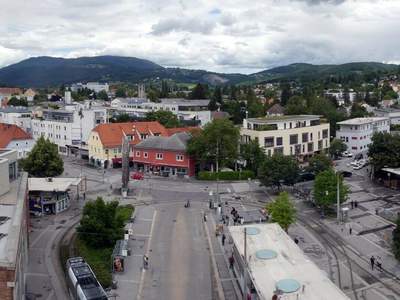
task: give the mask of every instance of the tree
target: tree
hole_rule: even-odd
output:
[[[107,92],[103,90],[102,90],[98,92],[97,95],[96,94],[97,99],[102,99],[100,100],[108,101],[109,100]]]
[[[400,135],[380,132],[374,134],[372,138],[372,142],[369,147],[368,151],[368,155],[370,158],[370,163],[373,165],[375,173],[381,169],[386,166],[393,168],[397,168],[400,167],[400,155],[399,157],[400,149]]]
[[[336,138],[332,140],[330,144],[329,153],[332,157],[336,157],[336,158],[341,155],[341,153],[347,150],[347,145],[340,139]]]
[[[327,170],[332,167],[332,162],[330,158],[326,155],[323,153],[319,153],[321,154],[316,154],[311,158],[309,162],[309,166],[307,168],[308,171],[313,173],[316,175],[322,172]]]
[[[392,234],[392,241],[393,239],[392,250],[394,255],[397,260],[400,260],[400,217],[398,217],[396,221],[396,227],[393,231]]]
[[[280,84],[281,94],[281,105],[284,106],[288,103],[289,98],[292,96],[290,84],[287,82],[283,82]]]
[[[357,103],[353,103],[351,107],[351,111],[350,116],[352,118],[359,118],[366,117],[370,115],[364,107]]]
[[[168,128],[180,127],[180,123],[176,115],[174,114],[170,111],[158,110],[160,111],[151,111],[146,113],[146,120],[149,121],[157,121],[164,126]]]
[[[213,95],[209,103],[208,108],[211,111],[216,111],[221,103],[222,105],[222,94],[221,87],[217,86],[214,91]]]
[[[123,228],[124,224],[122,216],[117,213],[118,202],[114,201],[105,203],[101,197],[99,197],[94,201],[90,201],[86,203],[84,207],[80,224],[77,228],[79,239],[83,241],[88,245],[92,247],[113,247],[117,240],[123,236]]]
[[[240,135],[239,130],[230,120],[225,118],[223,119],[215,119],[204,126],[203,130],[194,134],[188,144],[188,153],[194,156],[199,163],[215,163],[217,171],[224,166],[235,161],[238,157],[238,144]]]
[[[28,105],[28,104],[27,100],[23,98],[19,99],[14,96],[12,97],[11,97],[7,103],[7,105],[12,106],[23,106],[27,107]]]
[[[63,165],[63,161],[60,156],[58,152],[58,146],[41,136],[37,141],[35,145],[32,150],[27,157],[21,161],[23,169],[27,172],[32,176],[37,177],[52,177],[57,176],[63,173],[64,169]]]
[[[168,82],[166,80],[162,80],[161,85],[160,99],[161,98],[168,98],[169,93],[169,89]]]
[[[258,172],[259,168],[263,162],[265,158],[265,154],[263,149],[261,148],[256,140],[251,140],[249,143],[240,145],[240,154],[242,159],[246,161],[246,168],[252,170],[256,175]]]
[[[116,116],[118,117],[115,117],[113,122],[116,123],[122,123],[129,122],[131,121],[131,117],[126,113],[122,113],[118,115]]]
[[[297,180],[299,172],[298,162],[293,157],[289,156],[285,156],[281,154],[275,154],[266,158],[261,166],[260,171],[259,178],[262,184],[266,186],[275,186],[279,188],[282,184],[289,185],[293,185]]]
[[[316,204],[322,207],[324,211],[330,206],[337,203],[337,182],[339,179],[339,191],[340,203],[344,202],[347,198],[349,190],[347,186],[343,183],[343,179],[342,175],[337,175],[334,170],[331,168],[318,174],[315,179],[314,184],[314,197]]]
[[[299,96],[292,96],[288,101],[286,106],[285,109],[285,113],[289,115],[297,115],[306,114],[307,112],[306,100],[303,97]]]
[[[193,89],[191,93],[190,94],[190,99],[207,99],[208,86],[198,83]]]
[[[291,201],[287,192],[281,192],[275,200],[267,205],[267,210],[271,217],[271,221],[277,223],[287,232],[290,225],[295,222],[296,210],[294,206],[292,201]]]
[[[123,87],[119,87],[116,91],[115,93],[115,97],[121,98],[125,98],[126,96],[126,91]]]

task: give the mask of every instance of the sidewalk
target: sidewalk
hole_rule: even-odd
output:
[[[141,280],[143,271],[143,255],[147,252],[148,244],[154,213],[154,209],[151,207],[136,207],[137,210],[133,228],[134,228],[133,236],[129,239],[128,244],[129,248],[131,248],[131,255],[126,257],[124,261],[124,273],[115,273],[114,278],[117,282],[117,289],[112,292],[113,295],[117,296],[117,299],[136,299],[136,295],[139,293]]]
[[[224,225],[224,230],[226,237],[225,244],[226,245],[222,247],[221,236],[216,237],[215,232],[218,216],[212,209],[208,213],[208,217],[207,224],[210,234],[212,247],[213,247],[215,259],[217,265],[219,276],[222,286],[225,297],[226,300],[234,300],[241,299],[241,293],[234,273],[229,269],[229,265],[228,258],[232,252],[232,244],[229,244],[229,236],[228,231]]]

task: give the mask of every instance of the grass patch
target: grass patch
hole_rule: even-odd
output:
[[[118,206],[117,208],[116,217],[122,217],[125,223],[126,222],[130,220],[133,212],[134,212],[134,206],[133,206],[129,204],[128,205]]]
[[[108,248],[91,248],[87,246],[84,242],[77,238],[75,242],[76,243],[75,247],[77,252],[77,256],[83,257],[88,264],[89,264],[96,276],[101,285],[105,288],[110,287],[112,282],[111,265],[111,257],[113,249],[112,247]]]

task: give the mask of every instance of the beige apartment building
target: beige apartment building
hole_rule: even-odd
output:
[[[241,129],[241,143],[247,143],[251,140],[257,140],[260,146],[264,149],[266,154],[270,156],[276,153],[281,153],[284,155],[293,155],[302,160],[306,159],[314,154],[329,148],[330,144],[330,134],[329,123],[324,123],[318,115],[283,115],[281,116],[267,116],[263,118],[252,118],[243,120],[243,126]]]

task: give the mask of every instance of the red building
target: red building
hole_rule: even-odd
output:
[[[180,132],[168,137],[158,136],[149,137],[133,147],[133,160],[135,169],[163,176],[195,176],[195,160],[189,156],[186,151],[187,147],[187,143],[190,138],[190,133],[184,132]]]

